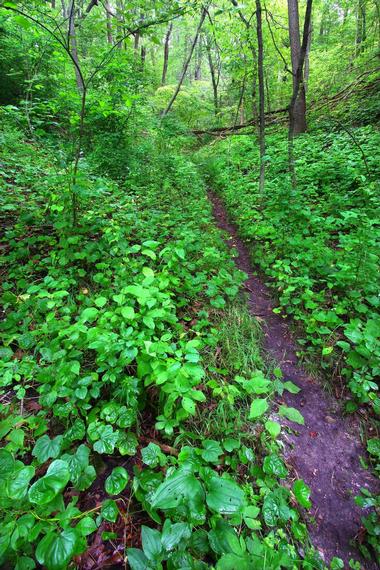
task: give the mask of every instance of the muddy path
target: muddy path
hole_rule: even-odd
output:
[[[350,543],[356,536],[360,538],[362,510],[355,505],[353,498],[362,487],[377,489],[377,480],[360,466],[359,457],[365,454],[359,435],[359,424],[357,418],[343,416],[339,402],[325,391],[319,382],[309,376],[297,361],[296,344],[291,335],[288,322],[272,311],[274,305],[269,290],[261,279],[255,275],[247,247],[238,237],[236,228],[229,222],[226,211],[219,197],[210,191],[209,196],[217,226],[226,232],[228,246],[236,248],[238,255],[235,259],[236,266],[249,275],[245,285],[248,295],[248,302],[251,315],[259,317],[264,333],[264,349],[270,358],[275,360],[282,370],[285,380],[291,380],[302,389],[297,395],[285,393],[283,397],[286,404],[298,408],[304,416],[305,426],[296,426],[296,433],[286,436],[286,461],[296,477],[303,479],[312,489],[312,513],[316,522],[308,527],[313,544],[328,563],[334,555],[342,558],[347,569],[350,558],[360,559],[358,552]],[[375,563],[361,560],[362,568],[368,570],[379,568]]]

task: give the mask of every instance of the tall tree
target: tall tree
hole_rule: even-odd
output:
[[[303,78],[303,71],[299,82],[297,86],[297,69],[298,71],[301,55],[301,43],[300,36],[299,13],[298,0],[287,0],[288,8],[289,36],[293,83],[293,94],[297,88],[297,97],[294,104],[294,108],[292,112],[294,123],[294,135],[302,133],[307,130],[306,115],[306,93]]]
[[[107,39],[108,43],[112,45],[113,43],[112,28],[112,24],[111,20],[112,12],[111,7],[109,1],[104,2],[104,6],[106,14],[106,21]]]
[[[307,0],[306,10],[303,31],[302,45],[300,46],[300,50],[298,64],[293,82],[293,91],[291,101],[289,107],[289,119],[288,142],[288,148],[289,168],[293,190],[296,186],[296,176],[294,160],[294,137],[296,133],[303,132],[296,129],[298,128],[297,121],[299,118],[297,107],[297,101],[303,85],[303,71],[309,38],[310,30],[312,7],[312,0]],[[294,0],[288,0],[289,2]]]
[[[215,115],[218,115],[219,106],[218,91],[218,87],[220,75],[220,64],[217,69],[213,59],[211,41],[210,37],[206,33],[205,43],[209,67],[211,78],[213,92],[214,110]]]
[[[355,51],[357,56],[363,49],[363,43],[365,42],[367,33],[366,28],[366,0],[358,0],[357,6],[356,19],[356,36],[355,47],[356,47]]]
[[[264,193],[265,179],[265,96],[264,73],[264,52],[262,26],[262,9],[260,0],[256,0],[256,13],[257,33],[258,55],[258,73],[259,95],[259,139],[260,161],[259,190],[260,194]]]
[[[165,110],[162,112],[161,117],[164,118],[168,114],[171,109],[174,102],[177,97],[182,85],[194,51],[194,49],[197,43],[200,32],[206,16],[207,12],[206,8],[203,7],[200,20],[197,27],[196,32],[191,45],[190,50],[183,66],[182,72],[178,83],[174,93],[169,102]]]
[[[168,67],[169,57],[170,39],[173,27],[172,21],[168,27],[165,37],[164,46],[164,58],[162,74],[161,85],[165,85]]]
[[[76,25],[75,26],[76,7],[75,0],[72,0],[69,8],[69,12],[68,16],[69,20],[68,25],[68,42],[70,47],[72,58],[75,64],[74,64],[77,86],[79,91],[82,92],[84,91],[84,86],[83,77],[80,71],[79,59],[78,54],[77,44]]]

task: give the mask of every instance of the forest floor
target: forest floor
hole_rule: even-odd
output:
[[[210,190],[209,195],[217,225],[226,233],[227,244],[238,252],[235,258],[236,266],[248,275],[245,285],[250,313],[259,320],[264,332],[263,348],[267,358],[275,361],[282,371],[285,380],[290,380],[302,389],[298,394],[284,394],[284,404],[301,409],[306,424],[298,427],[296,432],[289,427],[288,434],[284,438],[285,458],[291,471],[296,478],[302,478],[312,489],[312,518],[308,526],[312,542],[327,562],[334,556],[342,558],[347,566],[351,558],[360,559],[359,552],[351,545],[354,539],[360,542],[363,512],[353,501],[362,486],[376,491],[377,481],[360,463],[360,457],[366,454],[360,439],[360,422],[357,416],[344,416],[340,402],[327,392],[319,379],[311,376],[298,362],[296,343],[291,334],[289,320],[273,312],[274,304],[269,291],[251,263],[248,249],[239,238],[235,227],[229,222],[226,211],[220,198]],[[378,567],[375,562],[362,561],[362,567],[371,570]]]

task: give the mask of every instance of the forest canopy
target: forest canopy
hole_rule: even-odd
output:
[[[0,0],[0,442],[0,568],[16,570],[126,568],[134,570],[375,569],[380,555],[380,446],[379,183],[380,161],[380,0]]]

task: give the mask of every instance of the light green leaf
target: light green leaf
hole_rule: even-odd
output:
[[[269,406],[267,400],[265,399],[255,399],[252,403],[250,408],[249,419],[256,419],[262,416],[267,410]]]
[[[279,456],[275,454],[272,454],[265,457],[263,464],[263,471],[269,475],[273,475],[280,478],[286,478],[288,474],[288,470],[286,468],[285,464]]]
[[[269,420],[265,423],[265,429],[268,431],[272,438],[275,438],[280,434],[281,430],[281,426],[279,423]]]
[[[279,414],[284,417],[285,417],[291,421],[299,424],[304,425],[304,419],[301,413],[296,409],[292,407],[288,407],[283,405],[281,405],[279,409]]]
[[[311,493],[310,489],[303,480],[296,480],[293,486],[293,491],[296,498],[299,504],[308,510],[311,506],[311,502],[309,498]]]
[[[283,388],[289,392],[293,394],[296,394],[300,392],[301,390],[299,387],[292,382],[290,381],[285,381],[287,382],[283,383]]]
[[[206,461],[214,463],[219,463],[219,456],[222,455],[223,451],[218,441],[212,440],[205,440],[203,443],[204,450],[201,454],[202,458]]]
[[[196,408],[195,403],[191,398],[185,397],[183,398],[182,399],[182,406],[185,410],[186,411],[192,415],[195,415]]]
[[[129,306],[126,306],[121,309],[121,313],[124,319],[127,320],[131,320],[135,319],[136,315],[133,307]]]

